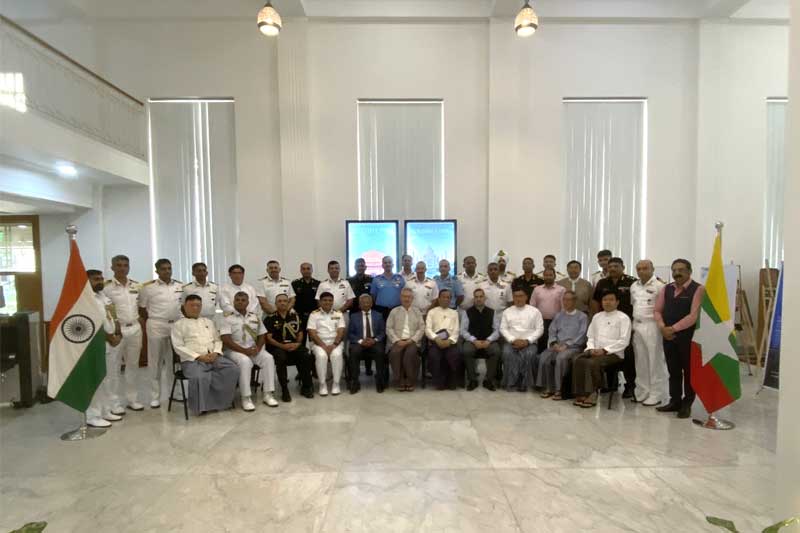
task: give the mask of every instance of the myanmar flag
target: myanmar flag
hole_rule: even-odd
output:
[[[48,395],[83,413],[88,408],[96,390],[106,375],[105,354],[105,333],[103,326],[105,311],[97,302],[90,284],[75,239],[70,239],[70,256],[62,292],[49,327],[50,346],[49,351]]]
[[[721,252],[721,236],[718,232],[715,241],[708,276],[691,349],[691,384],[708,413],[713,413],[738,399],[741,395],[739,364],[736,348],[736,337],[729,304]]]

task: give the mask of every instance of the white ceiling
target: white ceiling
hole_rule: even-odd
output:
[[[263,0],[0,0],[0,12],[14,20],[117,19],[211,18],[232,19],[252,19],[263,4]],[[788,19],[790,0],[532,0],[532,4],[541,18],[589,19],[596,18],[688,19],[697,18]],[[284,18],[299,16],[345,18],[477,18],[514,16],[522,4],[522,0],[273,0],[274,5]]]

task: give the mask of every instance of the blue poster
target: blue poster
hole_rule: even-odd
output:
[[[355,275],[354,263],[356,259],[363,258],[367,266],[367,274],[378,275],[382,273],[382,260],[384,256],[392,257],[396,266],[398,262],[398,221],[346,221],[347,252],[347,268],[348,276]]]
[[[781,344],[782,314],[783,286],[783,264],[781,264],[775,303],[769,335],[769,340],[763,378],[763,385],[770,388],[779,389],[779,375]]]
[[[418,221],[412,220],[405,222],[405,252],[412,256],[415,264],[419,261],[425,261],[428,271],[428,275],[432,277],[438,274],[438,264],[440,260],[445,259],[449,260],[451,264],[451,273],[455,274],[457,266],[456,261],[456,247],[457,229],[455,220]]]

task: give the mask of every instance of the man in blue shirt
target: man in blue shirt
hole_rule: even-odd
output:
[[[450,290],[451,298],[450,309],[456,309],[464,299],[464,293],[463,286],[458,278],[450,275],[450,264],[448,260],[442,259],[439,263],[439,275],[434,277],[439,293],[444,289]]]
[[[375,303],[374,309],[382,314],[385,322],[392,309],[400,305],[400,293],[405,285],[405,280],[402,275],[393,273],[393,259],[389,255],[382,258],[382,265],[384,272],[380,275],[373,278],[370,288],[370,293]]]

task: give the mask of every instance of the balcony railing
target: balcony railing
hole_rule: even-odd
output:
[[[35,112],[62,125],[143,160],[147,157],[145,110],[143,103],[86,68],[7,18],[0,16],[0,104],[15,109],[20,112]]]

